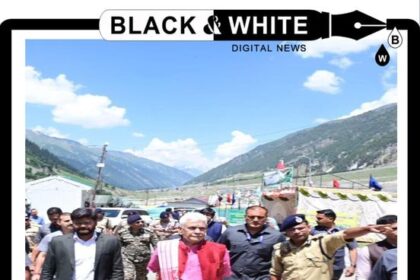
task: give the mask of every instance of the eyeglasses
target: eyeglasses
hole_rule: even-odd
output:
[[[261,220],[267,218],[264,216],[246,216],[246,217],[251,220],[258,219],[256,220]]]

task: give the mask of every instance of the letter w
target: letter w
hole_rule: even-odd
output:
[[[378,58],[379,62],[386,62],[387,58],[387,55],[378,55]]]
[[[239,26],[241,30],[241,34],[246,34],[248,30],[250,19],[250,17],[246,17],[246,21],[245,24],[242,17],[237,17],[235,23],[230,15],[229,19],[229,23],[231,27],[232,33],[233,34],[237,34],[238,32],[238,30]]]

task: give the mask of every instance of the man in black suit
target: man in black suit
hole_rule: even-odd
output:
[[[86,208],[78,208],[72,212],[71,217],[73,221],[74,229],[75,233],[63,235],[53,238],[48,249],[47,256],[42,269],[41,280],[54,279],[54,275],[58,280],[77,279],[89,279],[100,280],[107,279],[120,280],[124,279],[124,275],[121,254],[121,246],[119,241],[115,236],[102,234],[98,235],[95,231],[97,221],[95,213],[92,209]]]

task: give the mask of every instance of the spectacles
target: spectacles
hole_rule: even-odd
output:
[[[256,220],[261,220],[267,218],[264,216],[246,216],[246,217],[251,220],[258,219]]]

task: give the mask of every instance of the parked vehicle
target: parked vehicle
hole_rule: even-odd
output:
[[[131,212],[135,212],[139,214],[144,222],[145,222],[147,226],[152,220],[151,216],[149,214],[146,210],[139,208],[123,208],[113,207],[109,208],[105,207],[101,207],[104,213],[104,216],[108,218],[110,221],[111,225],[113,228],[120,224],[122,220],[127,218],[128,214]]]

